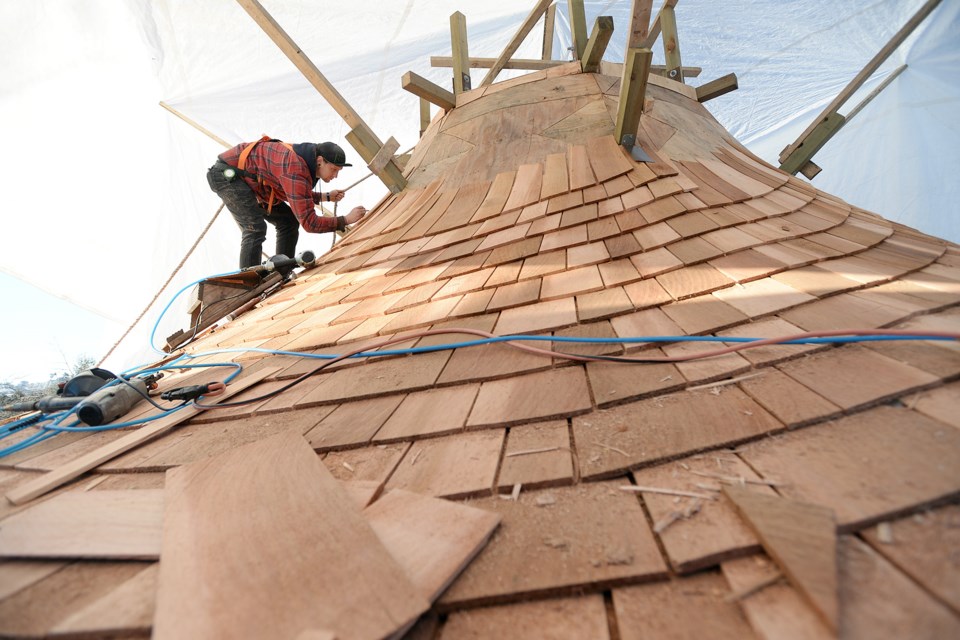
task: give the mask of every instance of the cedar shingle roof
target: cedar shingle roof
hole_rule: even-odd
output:
[[[829,629],[797,585],[782,581],[742,600],[729,597],[777,572],[754,532],[718,490],[727,482],[831,509],[837,525],[840,635],[855,637],[947,637],[960,631],[956,557],[960,456],[958,342],[911,341],[832,345],[772,345],[708,359],[638,364],[568,361],[499,344],[341,362],[270,400],[211,412],[94,470],[96,490],[162,488],[161,471],[207,459],[287,429],[299,431],[335,477],[371,494],[397,489],[449,499],[499,515],[500,528],[420,622],[424,637],[538,636],[606,638],[612,629],[625,638],[709,629],[711,637],[781,637],[788,631],[823,636]],[[462,328],[503,335],[529,333],[555,337],[716,336],[770,338],[810,331],[890,328],[957,332],[960,327],[960,247],[850,205],[768,165],[737,143],[681,85],[652,77],[637,141],[655,162],[635,163],[612,138],[619,79],[580,72],[576,62],[459,95],[457,109],[436,116],[405,168],[407,189],[387,197],[316,266],[236,321],[192,343],[189,352],[245,347],[340,354],[382,338],[410,336],[392,349],[474,340],[474,335],[419,335],[423,330]],[[1,564],[0,634],[37,637],[54,629],[145,632],[152,620],[157,569],[148,562],[44,561]],[[123,435],[107,433],[61,437],[1,460],[0,481],[8,490]],[[318,361],[252,352],[233,356],[249,374],[273,371],[237,398],[257,397],[316,367]],[[703,343],[585,344],[551,341],[531,345],[582,355],[687,356],[717,347]],[[163,382],[168,387],[220,377],[219,373],[186,371]],[[125,597],[137,606],[92,617]],[[24,510],[3,503],[0,518]]]

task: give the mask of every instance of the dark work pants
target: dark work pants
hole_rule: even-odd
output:
[[[262,245],[266,237],[266,222],[273,224],[276,232],[276,255],[282,254],[290,258],[294,258],[299,234],[299,223],[288,204],[282,201],[275,202],[270,213],[258,202],[252,189],[239,177],[229,180],[223,176],[223,171],[228,165],[219,161],[208,170],[207,179],[210,187],[222,200],[241,230],[240,269],[261,264]]]

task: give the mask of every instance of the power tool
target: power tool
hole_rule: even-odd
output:
[[[40,411],[44,413],[51,413],[70,409],[77,405],[86,397],[100,388],[116,376],[105,369],[93,368],[81,372],[64,383],[60,384],[56,395],[45,396],[39,399],[14,403],[4,406],[3,411]]]
[[[17,403],[3,407],[6,411],[29,411],[38,410],[44,413],[50,413],[76,408],[76,412],[80,420],[89,426],[99,426],[113,421],[125,414],[140,400],[146,397],[149,390],[156,388],[156,383],[164,374],[160,373],[129,379],[119,379],[114,374],[102,369],[93,369],[82,372],[65,383],[57,396],[48,396],[36,401]]]

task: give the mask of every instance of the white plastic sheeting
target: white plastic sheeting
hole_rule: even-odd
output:
[[[265,133],[291,142],[335,140],[355,163],[332,186],[342,188],[367,175],[361,159],[343,139],[349,128],[237,3],[229,0],[8,0],[0,4],[0,40],[6,64],[0,107],[6,142],[2,156],[7,202],[0,271],[56,295],[71,299],[102,320],[102,336],[86,331],[86,352],[99,357],[153,297],[216,211],[220,200],[207,189],[204,172],[223,147],[158,106],[161,100],[230,143],[254,139]],[[741,89],[708,103],[708,108],[740,140],[770,163],[922,5],[922,0],[863,0],[838,3],[833,0],[682,0],[676,9],[683,63],[704,68],[694,86],[734,71]],[[957,213],[960,118],[960,2],[945,0],[840,113],[845,113],[893,70],[906,62],[908,68],[814,158],[824,170],[813,184],[865,208],[939,236],[960,241]],[[534,4],[530,0],[357,0],[347,3],[263,0],[263,5],[381,138],[396,137],[404,151],[416,143],[419,129],[418,98],[400,89],[400,76],[409,69],[449,88],[451,69],[431,68],[429,56],[450,54],[449,15],[458,9],[466,16],[471,56],[497,57]],[[178,276],[106,365],[119,369],[152,358],[146,340],[163,305],[182,286],[204,276],[235,269],[240,234],[225,210]],[[599,15],[613,15],[616,29],[605,59],[622,61],[630,1],[586,1],[588,25]],[[350,191],[342,209],[374,204],[387,192],[374,177]],[[558,2],[554,59],[569,59],[570,41],[566,2]],[[156,343],[187,322],[181,306],[175,305],[156,332]],[[515,57],[540,58],[542,28],[538,23]],[[299,249],[327,250],[330,236],[302,234]],[[5,323],[19,321],[17,304],[6,304]],[[471,74],[477,84],[487,71],[476,69]],[[521,73],[504,70],[498,80]],[[663,62],[658,42],[654,62]],[[272,235],[263,250],[272,252]],[[71,313],[91,315],[77,306]]]

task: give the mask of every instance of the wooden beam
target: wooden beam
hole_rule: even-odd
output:
[[[454,94],[411,71],[407,71],[402,78],[402,88],[443,109],[451,109],[455,107],[456,99]]]
[[[662,14],[665,8],[674,8],[679,0],[665,0],[664,4],[650,25],[647,35],[638,46],[640,48],[651,48],[661,34]]]
[[[569,20],[571,27],[571,33],[573,41],[573,51],[575,59],[581,60],[587,42],[586,23],[584,4],[584,0],[568,0],[568,6]]]
[[[628,49],[621,82],[621,86],[617,117],[614,136],[618,144],[622,144],[623,136],[627,134],[636,134],[643,108],[646,87],[652,53],[651,49]]]
[[[455,95],[471,89],[472,84],[467,61],[469,60],[466,18],[460,11],[453,13],[450,17],[450,23],[453,69],[453,86]]]
[[[794,142],[786,147],[778,157],[783,164],[787,159],[826,118],[837,111],[882,64],[893,52],[939,4],[941,0],[928,0],[921,8],[866,65]]]
[[[430,106],[431,102],[421,96],[419,100],[420,112],[420,136],[422,137],[431,122]]]
[[[226,148],[230,148],[234,146],[208,130],[170,106],[166,103],[160,100],[159,105],[202,133],[206,135]]]
[[[366,146],[361,147],[353,146],[365,161],[369,163],[383,145],[377,136],[285,31],[279,25],[257,0],[237,0],[238,4],[246,11],[331,106],[354,131],[362,130],[363,134],[357,138],[363,140]],[[405,183],[398,168],[391,162],[378,176],[391,191],[395,193],[402,189]],[[398,175],[401,182],[395,181]]]
[[[555,20],[557,5],[553,2],[548,8],[544,15],[544,30],[542,50],[542,60],[551,60],[552,58],[555,27]]]
[[[609,16],[599,16],[596,20],[590,37],[584,50],[584,54],[581,60],[581,68],[583,72],[590,73],[595,73],[599,69],[599,65],[614,30],[614,25],[613,18]]]
[[[511,59],[506,62],[502,68],[507,69],[538,70],[547,69],[568,63],[568,61],[554,60],[526,59]],[[486,57],[473,57],[468,59],[468,65],[472,68],[492,68],[497,59]],[[453,66],[453,58],[449,56],[431,56],[430,59],[431,66],[440,68]]]
[[[508,61],[503,68],[508,69],[537,70],[548,69],[570,63],[569,61],[555,60],[525,59],[514,58]],[[609,75],[621,75],[623,63],[616,63],[602,60],[600,72]],[[491,68],[496,59],[485,57],[474,57],[469,59],[470,68]],[[431,56],[430,61],[431,66],[439,68],[451,67],[453,63],[451,56]],[[696,78],[702,73],[702,68],[693,66],[683,66],[682,71],[684,78]],[[650,74],[666,76],[666,65],[650,65]],[[616,69],[615,74],[603,70]]]
[[[538,0],[537,4],[524,21],[513,38],[508,44],[481,82],[479,86],[486,86],[491,84],[507,62],[517,50],[522,42],[532,29],[540,18],[546,11],[552,0]]]
[[[627,48],[639,48],[647,37],[650,26],[650,20],[652,8],[652,0],[633,0],[631,19],[628,35]]]
[[[664,6],[660,13],[662,34],[663,34],[663,45],[667,70],[666,77],[677,81],[683,83],[683,77],[680,70],[682,66],[677,26],[674,7],[670,6]]]
[[[794,175],[811,160],[814,155],[836,134],[845,123],[845,117],[838,113],[832,113],[820,122],[796,149],[787,156],[780,166],[781,170]]]
[[[702,103],[735,90],[738,88],[738,81],[735,74],[731,73],[699,86],[696,88],[697,100]]]
[[[857,105],[849,112],[845,115],[847,122],[853,119],[862,109],[888,86],[908,67],[904,64],[899,67],[888,76]]]
[[[809,161],[802,167],[801,167],[800,171],[807,179],[811,180],[823,170],[817,165],[813,161]]]

